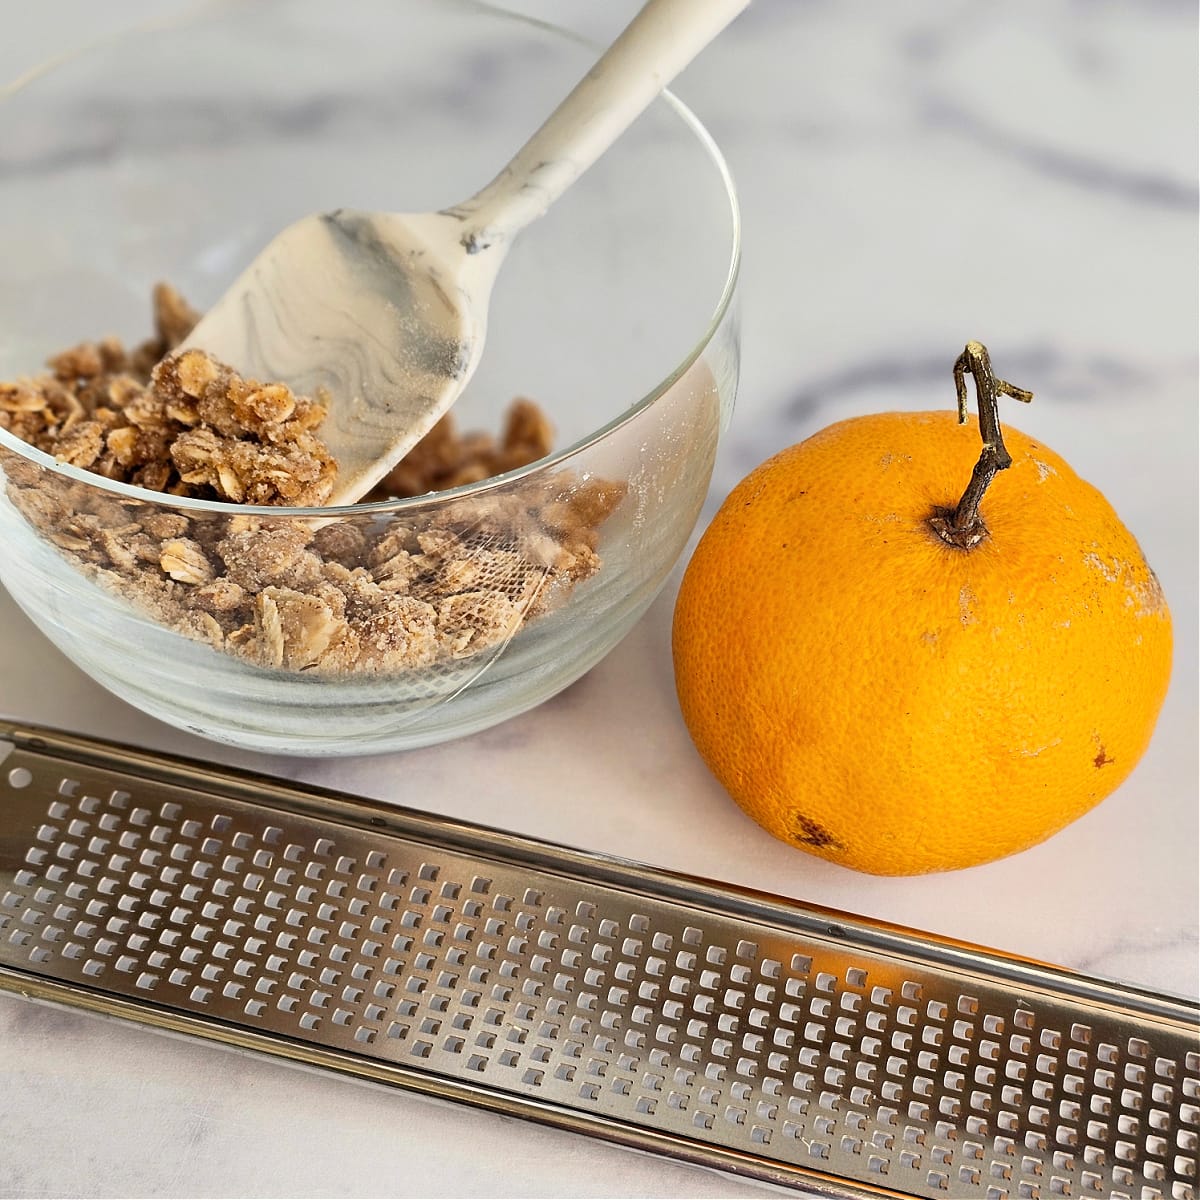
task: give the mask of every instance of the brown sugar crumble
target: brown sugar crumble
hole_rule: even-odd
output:
[[[262,666],[334,674],[391,672],[466,657],[511,638],[525,623],[562,605],[577,585],[600,570],[599,530],[624,497],[624,485],[562,473],[443,503],[427,513],[363,514],[321,521],[197,512],[112,495],[43,469],[14,453],[0,452],[8,498],[32,526],[87,575],[169,628]],[[0,427],[64,463],[119,481],[175,496],[261,505],[319,506],[331,493],[337,466],[318,433],[326,412],[321,400],[298,396],[283,384],[249,381],[197,349],[174,353],[199,317],[173,289],[159,284],[154,293],[155,336],[129,352],[114,338],[79,345],[48,360],[49,373],[0,385]],[[551,451],[552,427],[536,404],[520,399],[511,404],[501,436],[458,432],[452,417],[444,417],[367,499],[405,498],[473,483],[536,461]]]
[[[0,385],[0,426],[63,462],[121,482],[178,495],[260,505],[318,506],[330,496],[337,465],[315,432],[327,413],[323,404],[294,395],[285,385],[249,382],[197,349],[171,355],[199,317],[173,289],[159,284],[154,293],[156,336],[128,353],[115,337],[76,346],[49,359],[50,374]]]

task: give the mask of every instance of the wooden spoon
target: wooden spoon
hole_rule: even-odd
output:
[[[403,214],[336,211],[304,217],[274,238],[192,331],[183,346],[200,348],[251,378],[287,383],[300,394],[328,391],[331,412],[320,430],[340,466],[329,504],[352,504],[366,494],[448,410],[471,378],[483,351],[490,295],[501,264],[516,235],[545,212],[707,44],[749,4],[749,0],[650,0],[602,57],[499,175],[472,199],[439,213]]]

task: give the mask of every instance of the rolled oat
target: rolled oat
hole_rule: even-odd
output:
[[[88,576],[173,630],[266,668],[336,675],[389,673],[460,659],[509,640],[525,623],[558,607],[601,566],[598,531],[624,497],[625,486],[563,472],[517,482],[485,495],[448,500],[426,512],[343,516],[319,521],[173,509],[109,494],[40,467],[13,453],[0,453],[9,499],[33,527]],[[56,458],[110,479],[180,496],[270,505],[316,506],[329,496],[336,465],[318,435],[326,407],[279,384],[249,381],[197,350],[173,353],[198,316],[175,291],[161,284],[154,292],[156,336],[128,353],[115,338],[75,346],[50,360],[48,374],[0,385],[0,426]],[[500,437],[460,432],[447,415],[383,482],[369,499],[416,496],[484,479],[538,460],[552,448],[550,423],[533,402],[519,398],[510,408]]]

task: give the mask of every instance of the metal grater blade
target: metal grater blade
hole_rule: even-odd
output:
[[[0,986],[37,999],[73,1005],[540,1121],[719,1169],[838,1196],[1002,1197],[1101,1196],[1143,1200],[1195,1200],[1200,1123],[1199,1006],[932,936],[368,801],[41,729],[0,723]]]

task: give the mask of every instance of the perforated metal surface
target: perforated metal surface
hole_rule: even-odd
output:
[[[495,1107],[779,1182],[803,1182],[835,1193],[973,1197],[1123,1196],[1135,1200],[1193,1200],[1197,1175],[1200,1092],[1196,1007],[835,914],[345,798],[260,782],[73,739],[0,727],[11,749],[0,766],[0,984],[76,1003]]]

